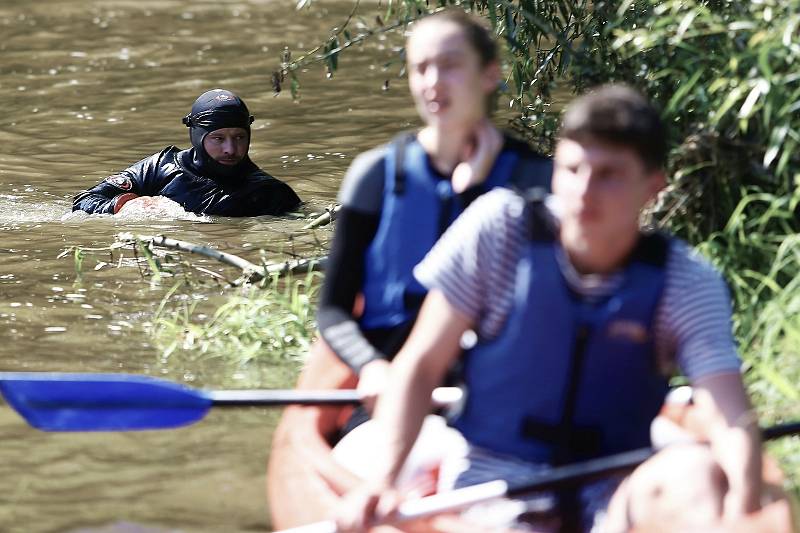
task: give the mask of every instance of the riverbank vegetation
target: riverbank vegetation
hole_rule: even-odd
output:
[[[164,369],[191,368],[196,372],[202,372],[210,367],[232,375],[248,375],[248,381],[257,380],[265,387],[264,379],[274,386],[284,386],[290,381],[304,360],[314,336],[315,299],[321,284],[321,272],[312,271],[302,275],[290,274],[284,277],[275,274],[259,283],[247,286],[230,296],[218,307],[209,310],[209,301],[191,297],[191,291],[185,282],[179,282],[168,291],[148,327],[160,354],[159,364]],[[276,369],[280,369],[280,379],[276,379]]]
[[[647,222],[667,228],[691,242],[719,268],[729,281],[735,307],[734,328],[745,366],[746,379],[764,424],[800,418],[800,285],[799,188],[800,180],[800,75],[796,67],[800,58],[800,0],[737,2],[722,0],[627,0],[623,1],[555,0],[486,0],[460,3],[487,18],[505,45],[506,86],[498,102],[514,111],[513,127],[546,153],[552,149],[561,105],[572,95],[604,82],[625,82],[638,88],[659,105],[670,128],[669,185]],[[270,346],[299,358],[313,333],[313,315],[309,311],[318,278],[303,280],[303,299],[286,293],[256,292],[236,297],[200,326],[194,325],[186,311],[162,315],[153,333],[164,339],[166,353],[180,337],[178,330],[192,331],[193,342],[209,347],[223,337],[250,347],[221,349],[246,354],[246,361],[255,361]],[[292,64],[287,53],[273,79],[291,78],[294,92],[302,81],[301,70],[318,61],[331,73],[336,70],[343,49],[390,28],[397,28],[451,2],[389,1],[379,15],[354,12],[317,51]],[[792,476],[800,471],[797,439],[786,438],[774,445]],[[290,322],[294,345],[286,349],[279,337]],[[268,307],[262,300],[274,299],[278,307]],[[227,319],[238,326],[222,326]],[[277,313],[284,318],[260,316]]]

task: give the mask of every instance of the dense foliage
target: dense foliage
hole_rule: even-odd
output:
[[[487,17],[499,38],[507,44],[505,58],[507,77],[506,95],[517,114],[516,127],[546,152],[552,149],[560,108],[570,93],[579,93],[598,84],[623,81],[640,89],[659,105],[671,130],[672,152],[669,165],[673,180],[658,217],[695,243],[724,228],[742,198],[755,190],[782,196],[791,194],[797,183],[798,154],[794,151],[800,141],[800,77],[794,66],[800,57],[800,0],[743,2],[719,0],[624,0],[487,0],[457,1],[389,0],[384,14],[368,25],[369,17],[358,15],[358,2],[344,23],[336,26],[327,42],[292,62],[284,61],[276,74],[294,73],[311,62],[320,61],[330,73],[337,69],[340,52],[379,33],[395,30],[440,8],[457,4]],[[301,0],[300,7],[311,4],[310,0]]]
[[[231,295],[220,305],[209,305],[208,301],[191,297],[191,284],[185,281],[176,283],[167,293],[148,327],[160,352],[160,367],[170,370],[190,368],[196,374],[208,369],[225,374],[248,372],[252,380],[260,381],[262,376],[251,364],[255,361],[266,363],[264,370],[274,378],[276,369],[282,368],[283,381],[270,379],[274,386],[286,386],[304,359],[314,335],[314,300],[320,285],[320,272],[310,272],[300,277],[289,275],[283,278],[277,274],[263,282],[242,288],[238,294]]]

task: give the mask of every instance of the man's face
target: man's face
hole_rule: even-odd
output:
[[[220,164],[232,166],[236,165],[247,155],[249,147],[249,136],[247,132],[244,128],[222,128],[208,133],[203,141],[203,146],[208,155]]]
[[[450,126],[470,126],[485,116],[486,97],[498,86],[499,70],[495,62],[483,67],[477,52],[464,35],[464,31],[456,24],[448,21],[432,21],[419,22],[407,44],[406,50],[410,90],[420,116],[427,125]]]
[[[659,170],[649,170],[633,150],[624,146],[595,140],[577,141],[562,139],[557,145],[554,163],[553,190],[561,225],[561,242],[570,255],[580,257],[584,263],[610,265],[625,259],[630,250],[627,245],[636,241],[639,229],[639,218],[642,208],[655,197],[664,184],[664,174]]]

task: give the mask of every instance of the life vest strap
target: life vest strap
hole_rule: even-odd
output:
[[[402,195],[405,190],[405,176],[404,167],[406,147],[411,140],[414,134],[413,132],[402,132],[395,137],[391,143],[395,151],[394,185],[393,192],[397,195]]]

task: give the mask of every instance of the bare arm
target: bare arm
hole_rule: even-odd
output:
[[[472,325],[470,320],[450,304],[441,292],[434,288],[426,297],[417,320],[408,340],[392,363],[388,387],[378,400],[374,419],[384,437],[384,444],[376,451],[381,454],[380,467],[361,489],[349,495],[339,514],[338,523],[342,530],[361,530],[375,519],[377,506],[382,496],[392,492],[394,483],[400,470],[418,435],[424,418],[430,410],[430,398],[432,390],[442,381],[448,368],[460,353],[460,337]]]
[[[292,527],[330,517],[339,503],[340,496],[358,485],[362,480],[333,459],[328,441],[338,430],[342,420],[349,416],[352,407],[290,406],[285,410],[272,439],[267,480],[268,498],[273,526],[277,529]],[[312,346],[297,385],[298,390],[312,390],[353,388],[357,378],[347,366],[336,357],[322,340],[318,339]],[[309,500],[314,501],[316,505],[307,505]]]
[[[376,410],[376,419],[385,433],[387,445],[384,458],[387,469],[380,473],[386,482],[393,483],[418,434],[424,417],[430,410],[429,398],[433,389],[441,383],[447,370],[460,353],[460,340],[463,333],[472,326],[470,319],[451,305],[440,291],[434,289],[427,296],[411,334],[392,365],[389,383],[386,391],[379,399]]]
[[[726,519],[733,519],[758,509],[761,490],[761,439],[755,414],[752,409],[739,374],[735,373],[725,373],[698,379],[696,383],[695,400],[697,407],[707,414],[709,438],[713,455],[727,476],[729,487],[724,504],[724,514]]]

